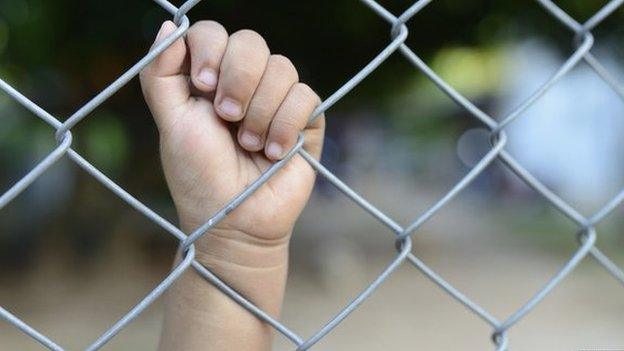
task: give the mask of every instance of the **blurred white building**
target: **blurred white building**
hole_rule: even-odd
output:
[[[594,208],[604,203],[624,186],[624,102],[586,63],[582,62],[561,80],[534,105],[516,119],[508,128],[509,143],[507,149],[531,172],[565,199],[584,208]],[[497,109],[497,117],[507,113],[538,89],[559,67],[565,59],[547,45],[534,41],[521,44],[513,50],[509,62],[511,63],[502,80],[505,84],[503,96]],[[601,50],[594,50],[596,55],[618,80],[622,77],[622,70],[609,55],[600,54]]]

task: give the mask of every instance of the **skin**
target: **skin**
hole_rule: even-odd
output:
[[[159,130],[161,158],[166,180],[177,210],[181,228],[187,233],[191,233],[254,180],[275,161],[280,159],[295,145],[299,131],[304,131],[305,147],[316,158],[320,157],[324,131],[324,116],[307,125],[308,117],[321,101],[311,88],[299,82],[297,71],[289,59],[271,53],[264,39],[256,32],[243,30],[230,34],[217,22],[202,21],[192,25],[185,38],[180,38],[141,72],[141,84],[145,98]],[[288,245],[294,225],[309,198],[316,174],[306,161],[297,154],[289,163],[226,218],[196,241],[196,259],[218,275],[221,279],[268,313],[278,318],[283,298],[288,265]],[[165,318],[159,350],[163,351],[176,350],[239,350],[262,351],[271,349],[271,328],[256,318],[192,271],[188,270],[172,287],[166,297]],[[161,27],[154,45],[170,35],[177,27],[168,20]]]

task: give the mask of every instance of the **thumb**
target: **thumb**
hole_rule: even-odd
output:
[[[171,45],[156,57],[149,65],[145,67],[141,73],[140,78],[142,90],[146,101],[160,129],[171,123],[172,110],[188,101],[190,94],[190,90],[187,77],[188,73],[187,50],[184,39],[181,37],[174,41]],[[178,28],[172,21],[166,21],[162,25],[150,50],[154,50],[157,46],[171,37]]]

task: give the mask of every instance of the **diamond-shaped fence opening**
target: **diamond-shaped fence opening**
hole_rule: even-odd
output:
[[[583,214],[561,198],[527,170],[504,149],[508,139],[504,130],[517,119],[563,77],[581,63],[585,63],[624,100],[624,87],[591,52],[594,41],[591,31],[623,4],[624,0],[612,0],[582,24],[549,0],[536,0],[546,13],[571,31],[574,50],[561,64],[558,70],[519,105],[502,115],[494,117],[483,111],[458,92],[434,71],[418,56],[418,52],[404,44],[409,35],[408,21],[417,19],[421,10],[430,4],[433,0],[419,0],[397,16],[373,0],[361,0],[362,4],[388,23],[389,43],[355,75],[322,102],[310,117],[310,122],[329,109],[392,55],[400,55],[414,66],[414,72],[421,72],[455,103],[491,133],[491,148],[478,162],[441,197],[422,213],[416,214],[410,222],[401,224],[392,218],[392,214],[384,213],[313,158],[304,148],[303,135],[283,160],[276,163],[194,232],[185,233],[127,192],[71,148],[73,139],[71,130],[132,79],[152,60],[187,31],[190,23],[186,14],[201,0],[187,0],[179,8],[164,0],[153,0],[170,14],[179,28],[106,88],[69,116],[63,122],[41,108],[4,81],[0,79],[0,89],[50,126],[50,133],[55,133],[58,145],[34,166],[18,181],[0,194],[0,210],[12,201],[61,158],[68,158],[129,205],[180,241],[183,258],[164,280],[96,340],[86,346],[85,350],[96,350],[101,348],[160,296],[190,267],[248,311],[267,323],[289,340],[297,350],[307,350],[328,335],[357,308],[402,265],[411,265],[431,280],[451,298],[462,304],[491,328],[491,337],[495,350],[507,350],[510,343],[508,331],[533,310],[568,275],[588,256],[592,257],[618,281],[624,285],[624,272],[596,246],[598,235],[595,227],[624,201],[624,190],[616,194],[595,213]],[[194,258],[194,242],[265,183],[296,154],[300,155],[323,177],[356,205],[390,229],[395,234],[396,256],[353,300],[332,316],[311,335],[304,337],[272,317],[235,291]],[[412,252],[412,236],[416,234],[421,226],[434,216],[459,194],[495,160],[499,161],[539,194],[543,200],[552,206],[577,226],[577,232],[570,235],[570,239],[579,242],[576,250],[570,253],[567,261],[528,299],[518,304],[514,313],[504,316],[495,316],[450,283]],[[61,346],[6,309],[0,307],[0,316],[50,350],[64,350]]]

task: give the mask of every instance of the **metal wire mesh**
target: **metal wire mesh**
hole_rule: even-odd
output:
[[[185,233],[132,196],[72,149],[72,129],[133,78],[152,60],[188,30],[190,22],[186,14],[201,0],[188,0],[178,8],[165,0],[153,0],[173,16],[178,29],[154,48],[131,68],[68,118],[65,122],[61,122],[4,81],[0,79],[0,88],[15,100],[56,130],[57,147],[0,197],[0,210],[8,204],[62,157],[69,158],[128,204],[179,240],[184,258],[163,281],[124,316],[85,349],[90,351],[101,348],[157,299],[190,267],[236,302],[290,340],[298,350],[308,350],[322,339],[364,302],[403,263],[410,263],[447,293],[492,327],[492,341],[496,350],[507,350],[509,344],[508,331],[530,312],[588,255],[594,259],[616,279],[624,285],[624,272],[596,247],[597,232],[594,227],[611,213],[624,199],[624,188],[593,215],[584,215],[558,196],[518,163],[504,148],[507,140],[505,128],[516,119],[580,62],[584,60],[624,101],[624,88],[591,53],[594,40],[591,30],[623,4],[624,0],[612,0],[584,23],[578,22],[549,0],[536,0],[548,14],[565,25],[574,35],[575,51],[539,89],[506,115],[494,118],[481,110],[442,79],[414,52],[405,44],[408,34],[406,23],[433,1],[419,0],[397,17],[373,0],[360,1],[390,24],[391,42],[362,69],[322,103],[310,117],[310,122],[324,112],[349,92],[391,55],[400,54],[425,75],[452,100],[491,131],[491,149],[471,170],[431,207],[407,226],[403,226],[381,211],[352,189],[307,153],[303,146],[303,136],[283,160],[274,164],[246,189],[210,218],[193,233]],[[194,242],[252,194],[296,154],[300,154],[317,171],[347,197],[395,233],[397,255],[379,275],[353,300],[310,337],[304,338],[260,309],[226,284],[194,258]],[[412,247],[411,236],[487,168],[495,159],[499,160],[561,213],[578,226],[576,237],[578,248],[561,268],[524,304],[504,319],[499,319],[458,290],[411,252]],[[61,346],[0,306],[0,316],[50,350],[65,350]]]

